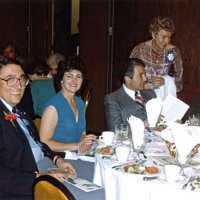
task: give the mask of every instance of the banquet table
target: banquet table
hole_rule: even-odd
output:
[[[200,157],[195,158],[195,164],[196,168],[189,167],[184,169],[185,177],[182,177],[182,179],[176,183],[168,183],[165,181],[163,165],[161,166],[158,164],[164,164],[164,161],[174,165],[175,159],[171,157],[165,143],[161,139],[157,139],[152,142],[146,144],[145,151],[145,158],[141,155],[144,165],[156,166],[159,170],[158,178],[150,181],[144,181],[143,179],[144,175],[126,173],[118,168],[112,168],[113,166],[121,164],[117,161],[115,156],[106,157],[100,153],[96,153],[95,170],[93,179],[93,183],[103,187],[105,191],[106,200],[131,200],[135,199],[146,200],[160,200],[179,199],[184,200],[193,199],[191,200],[199,199],[200,195],[200,189],[196,189],[192,192],[189,184],[186,189],[182,189],[182,187],[188,180],[190,175],[199,175],[198,172],[200,169]],[[134,159],[134,153],[133,153],[131,159]],[[101,145],[97,148],[103,147],[105,145]]]

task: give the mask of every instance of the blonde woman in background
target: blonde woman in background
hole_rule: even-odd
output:
[[[48,77],[51,78],[52,78],[56,75],[57,71],[58,64],[60,61],[65,59],[65,56],[63,54],[59,53],[54,53],[50,55],[47,60],[47,63],[49,67],[49,73]]]
[[[180,51],[177,47],[170,43],[172,35],[175,31],[175,27],[173,22],[171,18],[167,17],[155,17],[150,23],[149,29],[152,39],[151,39],[139,44],[135,47],[133,49],[130,56],[131,58],[136,57],[142,59],[145,63],[146,74],[148,79],[148,88],[154,89],[157,94],[163,101],[169,93],[176,97],[176,92],[180,92],[183,87],[183,69],[181,55]]]

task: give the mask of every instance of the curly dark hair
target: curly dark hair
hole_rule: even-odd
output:
[[[76,56],[72,56],[70,57],[60,61],[58,64],[57,73],[55,76],[56,85],[59,91],[61,88],[61,82],[63,79],[63,75],[64,77],[65,72],[69,72],[73,70],[77,70],[81,72],[83,77],[83,82],[85,82],[86,78],[86,73],[87,75],[86,68],[86,67],[84,63],[81,59],[81,58]]]

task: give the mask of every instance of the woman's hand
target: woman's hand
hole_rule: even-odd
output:
[[[161,86],[165,84],[164,78],[161,76],[152,76],[152,83],[155,87],[159,88]]]
[[[85,153],[89,151],[94,141],[96,140],[97,136],[96,136],[92,134],[88,134],[90,135],[85,135],[81,141],[82,142],[79,142],[78,148],[78,152],[83,153]]]

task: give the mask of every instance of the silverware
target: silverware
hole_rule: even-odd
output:
[[[194,176],[190,176],[187,181],[182,187],[182,189],[186,189],[186,188],[191,181],[192,183],[192,181],[195,177]]]
[[[147,157],[148,156],[146,156],[144,151],[140,151],[140,152],[146,160]]]
[[[143,177],[143,180],[146,181],[154,180],[158,178],[158,176],[153,176],[155,177]]]
[[[112,169],[120,168],[121,166],[126,165],[130,163],[133,163],[133,161],[129,162],[131,161],[118,165],[112,166]]]
[[[153,160],[153,164],[154,164],[158,166],[162,166],[164,165],[160,163]]]
[[[191,187],[191,191],[194,191],[196,189],[192,183],[191,181],[190,185]]]
[[[136,161],[131,161],[121,164],[113,166],[112,165],[112,169],[117,169],[123,166],[131,163],[135,163],[141,165],[142,165],[147,161],[145,160],[139,160],[138,162]]]

